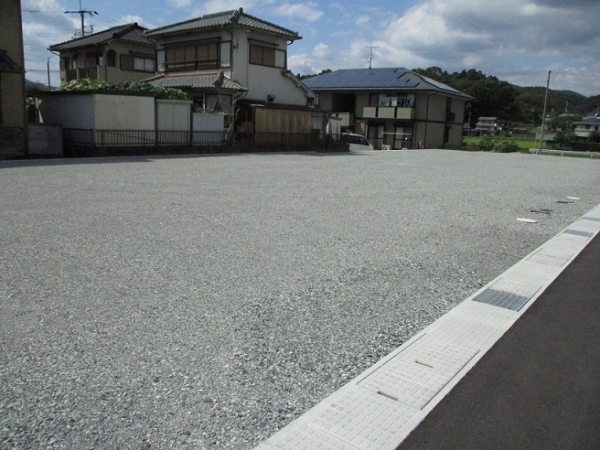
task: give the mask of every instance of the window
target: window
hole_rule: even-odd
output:
[[[120,68],[123,70],[133,71],[150,72],[154,72],[154,59],[150,57],[137,56],[131,55],[120,55]]]
[[[261,65],[271,67],[285,68],[286,52],[283,51],[270,46],[255,44],[250,44],[250,64]]]
[[[166,48],[165,55],[166,60],[165,63],[167,71],[177,71],[196,70],[215,69],[220,67],[221,62],[220,51],[224,46],[217,40],[211,40],[213,41],[201,42],[193,44],[173,46]],[[226,62],[229,66],[230,53],[229,55],[229,43],[227,43],[227,51]]]
[[[107,66],[110,67],[115,67],[116,65],[116,52],[113,50],[109,50],[107,53]]]
[[[220,61],[221,67],[230,67],[231,65],[231,43],[229,42],[222,42],[220,45]]]

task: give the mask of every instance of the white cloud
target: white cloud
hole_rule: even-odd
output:
[[[323,11],[316,8],[317,5],[313,3],[303,3],[295,4],[285,3],[275,8],[274,15],[288,17],[295,20],[310,22],[314,22],[320,19],[323,15]]]
[[[548,68],[553,68],[558,72],[553,79],[556,89],[574,89],[587,95],[597,94],[600,90],[600,81],[591,75],[596,73],[600,56],[600,29],[596,26],[600,19],[600,2],[588,0],[570,2],[568,7],[557,0],[498,0],[482,7],[480,0],[426,0],[418,3],[391,21],[374,11],[370,23],[388,24],[373,28],[371,36],[362,32],[360,39],[346,39],[346,43],[341,45],[326,41],[332,48],[326,61],[315,48],[309,55],[315,60],[311,66],[336,69],[345,67],[350,59],[356,68],[369,59],[365,45],[373,46],[373,67],[403,66],[407,68],[437,66],[449,71],[475,68],[509,81],[537,85],[543,85]],[[341,5],[333,4],[338,15],[346,13]],[[338,30],[329,35],[342,42]],[[391,17],[398,12],[389,11],[387,16]],[[363,21],[361,12],[355,22]],[[344,54],[346,58],[337,58],[338,53]],[[530,67],[524,75],[523,66]],[[306,53],[304,59],[310,59]]]
[[[366,25],[366,24],[370,23],[371,19],[370,16],[366,15],[361,15],[356,18],[355,23],[358,26]]]
[[[122,16],[117,19],[117,21],[121,24],[137,23],[138,25],[151,29],[156,28],[156,25],[154,25],[148,22],[140,16],[138,15],[125,15],[127,16]]]
[[[190,6],[193,2],[193,0],[168,0],[168,3],[174,7],[178,9],[186,8],[186,7]]]

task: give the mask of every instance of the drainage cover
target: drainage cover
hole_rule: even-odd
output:
[[[583,231],[570,229],[568,229],[563,232],[566,234],[570,234],[579,236],[586,237],[590,238],[594,236],[594,233],[590,232]]]
[[[519,311],[531,298],[526,297],[502,290],[491,289],[487,289],[478,295],[471,300],[516,311]]]

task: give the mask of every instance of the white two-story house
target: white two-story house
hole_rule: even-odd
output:
[[[141,80],[155,73],[155,45],[142,34],[147,30],[135,23],[113,27],[106,30],[50,46],[49,50],[60,54],[60,76],[62,84],[81,79],[96,79],[114,83]]]
[[[235,113],[236,128],[246,131],[261,132],[310,132],[311,126],[310,108],[315,95],[287,69],[287,46],[301,38],[298,33],[249,15],[241,9],[206,15],[186,21],[150,30],[144,35],[156,43],[156,57],[157,75],[146,80],[153,85],[178,88],[188,92],[197,108],[222,112],[232,121]],[[278,118],[278,125],[274,127],[272,118],[275,114]]]

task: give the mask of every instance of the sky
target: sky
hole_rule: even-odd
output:
[[[288,67],[294,74],[313,74],[328,69],[368,68],[370,63],[373,68],[383,67],[424,68],[435,66],[449,72],[476,69],[520,86],[546,86],[550,70],[550,89],[575,91],[586,96],[600,95],[600,0],[497,0],[490,2],[479,0],[347,0],[340,1],[258,0],[21,0],[27,79],[47,84],[49,63],[52,86],[59,86],[58,57],[47,50],[50,45],[71,39],[81,27],[80,15],[64,12],[85,9],[93,12],[85,15],[85,24],[96,32],[114,26],[135,22],[151,29],[211,13],[243,8],[246,13],[297,32],[303,38],[288,46]]]

